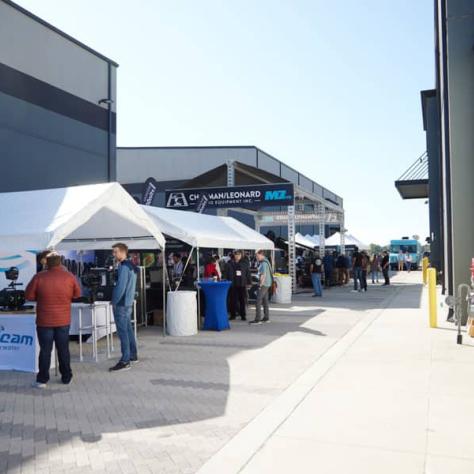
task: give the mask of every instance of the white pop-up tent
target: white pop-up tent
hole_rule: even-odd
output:
[[[309,249],[314,249],[318,244],[319,246],[319,241],[317,245],[314,240],[302,235],[303,234],[297,233],[295,235],[295,243],[304,247],[311,248]]]
[[[344,235],[346,247],[351,245],[356,246],[361,250],[366,250],[370,247],[368,245],[362,242],[351,234],[347,233]],[[341,241],[341,237],[339,232],[337,232],[324,241],[326,246],[339,246]]]
[[[253,249],[274,250],[274,243],[259,233],[231,217],[215,216],[186,211],[181,211],[142,205],[141,206],[162,232],[170,237],[186,243],[196,250],[197,265],[199,269],[199,248],[244,249]],[[200,325],[200,292],[198,292],[198,328]],[[191,258],[192,251],[191,249],[186,266]],[[198,271],[198,280],[201,278]]]
[[[307,240],[313,243],[313,247],[319,247],[320,243],[320,239],[319,235],[314,234],[314,235],[307,234],[303,237]]]
[[[135,249],[164,248],[165,238],[158,227],[128,193],[117,183],[100,184],[54,189],[20,192],[0,193],[0,251],[31,250],[40,250],[50,248],[65,250],[105,249],[120,241]]]
[[[295,236],[295,243],[296,247],[307,249],[314,250],[317,245],[308,235],[304,236],[300,233],[296,233]],[[288,244],[288,241],[285,241],[286,244]]]
[[[148,206],[141,206],[163,233],[171,237],[186,243],[196,248],[254,249],[274,250],[273,242],[259,233],[231,217],[215,216],[186,211],[182,211]]]

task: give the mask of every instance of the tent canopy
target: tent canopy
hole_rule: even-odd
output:
[[[6,193],[0,193],[0,250],[10,251],[15,250],[40,250],[48,248],[63,250],[105,249],[120,241],[135,249],[146,248],[163,248],[165,240],[159,229],[129,194],[117,183],[100,184],[54,189]]]
[[[315,234],[313,235],[307,234],[304,236],[305,240],[306,240],[312,243],[313,247],[319,247],[320,243],[320,240],[319,235]]]
[[[345,245],[348,246],[352,245],[357,247],[361,250],[367,250],[369,247],[351,234],[345,233]],[[325,246],[340,246],[341,242],[341,237],[339,231],[332,235],[332,236],[325,240]]]
[[[317,245],[311,238],[308,238],[308,236],[304,236],[300,233],[296,233],[295,236],[295,243],[297,247],[313,250],[314,250]],[[288,244],[288,241],[285,241],[286,244]]]
[[[174,210],[149,206],[141,206],[164,234],[189,244],[194,247],[209,248],[248,249],[259,249],[270,250],[274,249],[274,243],[259,233],[231,217],[215,216],[186,211]]]

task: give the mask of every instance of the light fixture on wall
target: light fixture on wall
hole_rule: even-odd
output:
[[[107,98],[102,98],[104,99],[100,99],[98,102],[99,105],[106,104],[104,105],[109,105],[115,102],[111,99]]]

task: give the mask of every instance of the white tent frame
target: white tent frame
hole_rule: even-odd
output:
[[[230,217],[206,215],[188,211],[182,211],[143,205],[141,206],[155,223],[166,235],[186,243],[192,247],[186,266],[188,265],[192,252],[196,249],[197,281],[200,282],[200,268],[199,254],[200,248],[227,248],[247,250],[256,250],[260,249],[274,251],[274,243],[265,237],[234,218]],[[198,290],[197,294],[198,300],[198,328],[200,328],[200,295]],[[210,229],[206,232],[202,232],[203,229]]]
[[[160,248],[165,256],[165,239],[160,230],[130,195],[118,182],[53,189],[6,193],[0,193],[0,219],[11,224],[0,229],[0,250],[16,251],[53,249],[60,250],[89,250],[110,249],[115,242],[122,242],[135,249]],[[163,329],[166,333],[166,263],[163,257]],[[111,223],[116,224],[118,217],[120,232]],[[128,222],[130,231],[125,228]],[[99,229],[98,235],[93,234]]]

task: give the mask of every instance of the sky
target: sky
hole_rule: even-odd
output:
[[[419,235],[423,241],[428,234],[428,207],[423,200],[402,201],[393,183],[426,149],[422,120],[420,90],[434,88],[433,0],[139,0],[16,0],[19,4],[96,50],[119,63],[117,101],[118,119],[117,146],[168,146],[255,145],[344,198],[347,231],[367,243],[386,244],[390,239]]]

